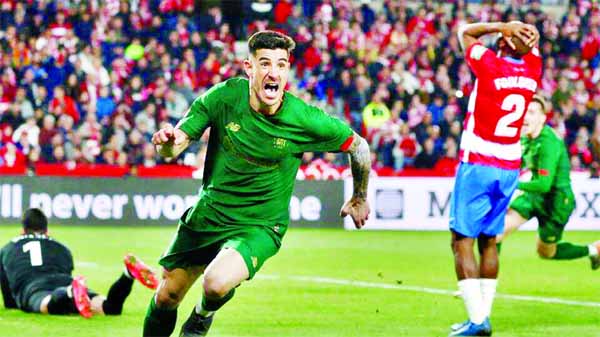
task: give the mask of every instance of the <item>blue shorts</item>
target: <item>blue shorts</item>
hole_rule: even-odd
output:
[[[450,222],[450,229],[467,237],[475,238],[482,234],[489,236],[494,236],[502,233],[504,229],[504,218],[512,195],[518,183],[519,170],[510,170],[475,164],[461,163],[457,172],[454,189],[451,199]]]

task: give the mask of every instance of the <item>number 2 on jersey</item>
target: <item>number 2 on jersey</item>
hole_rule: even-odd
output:
[[[41,266],[43,263],[41,250],[41,246],[39,241],[30,241],[23,245],[23,252],[26,252],[25,253],[29,252],[30,256],[31,267],[32,266]]]
[[[504,116],[499,120],[494,133],[495,136],[506,137],[512,137],[517,136],[518,128],[510,125],[521,118],[525,111],[525,99],[522,95],[518,94],[509,94],[502,102],[501,109],[505,111],[510,111],[512,112]]]

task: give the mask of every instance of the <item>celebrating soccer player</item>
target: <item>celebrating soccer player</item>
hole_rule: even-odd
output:
[[[144,324],[144,336],[169,336],[175,328],[177,307],[196,279],[204,273],[202,298],[195,306],[182,328],[180,336],[205,336],[212,322],[214,313],[233,297],[235,289],[242,281],[251,279],[266,261],[278,251],[289,222],[288,208],[302,155],[306,151],[341,151],[349,153],[354,183],[354,195],[341,209],[341,216],[350,215],[358,229],[363,226],[369,215],[369,208],[366,198],[370,161],[369,147],[365,140],[353,132],[348,125],[299,99],[285,90],[290,69],[289,57],[296,43],[289,37],[273,31],[262,31],[250,36],[248,43],[250,57],[243,63],[248,79],[234,78],[216,85],[194,101],[187,113],[176,127],[166,126],[154,134],[152,140],[163,157],[172,158],[178,156],[192,141],[200,138],[205,130],[210,126],[210,136],[199,202],[182,215],[174,240],[159,262],[164,268],[163,279],[150,303]]]
[[[524,192],[511,203],[505,218],[505,229],[503,234],[497,238],[498,243],[508,235],[530,219],[536,217],[538,221],[538,234],[537,251],[540,257],[548,259],[567,260],[590,256],[592,269],[598,269],[600,265],[599,251],[600,247],[600,242],[587,245],[575,245],[568,242],[561,242],[562,235],[566,224],[575,207],[575,202],[570,180],[570,162],[566,147],[563,141],[552,128],[546,125],[546,104],[543,98],[536,95],[528,107],[524,122],[522,142],[523,146],[523,167],[531,171],[532,177],[530,181],[520,182],[516,188]]]
[[[541,59],[536,46],[540,36],[535,27],[518,22],[504,23],[475,23],[459,27],[459,40],[465,53],[465,59],[476,77],[474,88],[470,96],[461,143],[461,163],[457,173],[451,202],[450,225],[458,286],[462,294],[469,318],[465,323],[453,325],[450,336],[491,336],[490,314],[497,284],[498,260],[495,237],[503,231],[505,214],[511,197],[517,185],[521,158],[520,133],[525,111],[535,92],[541,76]],[[498,54],[484,46],[478,39],[482,36],[491,33],[501,34],[497,42]],[[481,259],[480,264],[476,262],[473,246],[477,239]]]
[[[125,270],[118,280],[113,283],[106,298],[86,288],[84,277],[79,276],[74,278],[70,275],[74,267],[72,254],[68,248],[47,235],[48,224],[46,216],[41,210],[34,208],[26,211],[23,217],[23,235],[17,236],[0,250],[0,284],[5,308],[18,308],[27,312],[62,315],[78,313],[87,318],[94,314],[121,315],[124,302],[130,293],[135,278],[148,288],[155,289],[158,284],[158,280],[150,269],[134,256],[129,254],[125,256]]]

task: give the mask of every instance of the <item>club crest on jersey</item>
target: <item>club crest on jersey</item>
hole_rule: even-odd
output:
[[[227,129],[233,132],[236,132],[240,130],[240,125],[234,122],[230,122],[224,127]]]
[[[286,139],[278,138],[274,138],[273,141],[273,147],[277,149],[283,149],[285,148],[287,144],[287,140]]]

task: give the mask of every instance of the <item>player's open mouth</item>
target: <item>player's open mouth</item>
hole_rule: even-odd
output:
[[[279,84],[275,83],[265,83],[264,88],[267,98],[274,99],[272,98],[276,98],[279,87]]]

